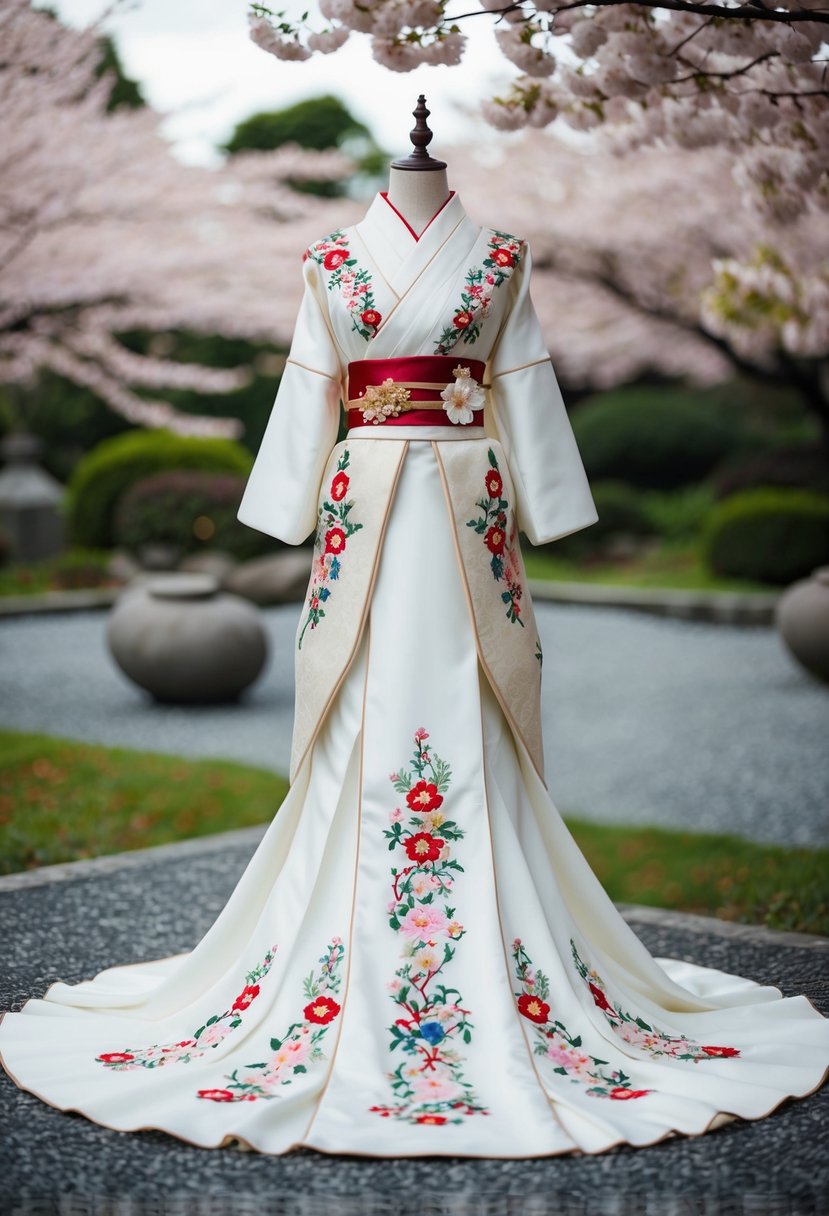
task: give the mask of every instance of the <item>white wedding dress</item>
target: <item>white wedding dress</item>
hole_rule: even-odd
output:
[[[298,544],[319,520],[314,570],[297,627],[297,695],[291,786],[225,907],[193,951],[140,964],[109,967],[82,984],[57,983],[0,1020],[0,1061],[14,1081],[53,1106],[125,1132],[153,1127],[204,1148],[237,1144],[275,1155],[302,1146],[339,1154],[521,1158],[649,1145],[674,1134],[697,1135],[733,1118],[756,1119],[820,1087],[829,1069],[829,1023],[808,1000],[714,969],[651,956],[603,891],[554,806],[543,778],[539,701],[541,653],[517,542],[518,527],[539,544],[595,521],[595,508],[529,294],[529,249],[518,238],[473,224],[454,195],[417,238],[379,195],[362,223],[314,244],[305,260],[306,295],[274,410],[240,510],[242,520]],[[424,407],[381,425],[352,425],[344,442],[335,443],[341,401],[359,397],[358,370],[373,386],[410,380]],[[427,412],[428,396],[469,349],[491,382],[483,426]]]

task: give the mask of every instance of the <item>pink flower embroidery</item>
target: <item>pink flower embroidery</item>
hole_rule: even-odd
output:
[[[407,823],[393,814],[384,832],[390,847],[403,855],[391,871],[390,927],[403,939],[402,964],[386,987],[397,1012],[390,1029],[390,1050],[404,1048],[393,1057],[398,1066],[387,1075],[396,1099],[392,1103],[372,1105],[369,1110],[381,1116],[417,1125],[441,1126],[462,1121],[473,1114],[488,1114],[464,1076],[465,1064],[457,1045],[471,1042],[473,1028],[470,1016],[446,971],[466,930],[446,901],[455,874],[464,870],[459,861],[449,858],[449,843],[463,840],[464,833],[443,805],[452,777],[450,766],[423,744],[430,734],[422,726],[414,732],[414,749],[409,767],[389,776],[396,790],[405,797],[410,813]],[[427,824],[442,834],[438,837],[423,829]]]
[[[490,310],[494,291],[508,281],[520,262],[523,243],[519,238],[492,229],[487,251],[481,266],[473,266],[468,269],[460,296],[460,306],[455,305],[451,322],[445,326],[435,344],[434,353],[440,355],[449,354],[455,345],[462,339],[464,343],[474,343],[480,335],[482,322]]]
[[[292,1024],[282,1039],[270,1038],[267,1052],[263,1050],[261,1062],[245,1065],[246,1072],[240,1073],[238,1068],[223,1078],[228,1084],[223,1088],[199,1090],[197,1096],[206,1100],[225,1102],[249,1101],[274,1098],[281,1087],[290,1083],[298,1076],[307,1072],[310,1065],[326,1057],[320,1046],[332,1021],[339,1015],[341,1007],[331,994],[338,991],[341,983],[340,970],[344,954],[341,937],[333,937],[325,949],[316,972],[312,971],[304,985],[306,998],[310,998],[303,1009],[303,1020]]]

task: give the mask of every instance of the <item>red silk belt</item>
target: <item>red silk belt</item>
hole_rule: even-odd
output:
[[[347,399],[347,428],[379,425],[388,426],[484,426],[484,409],[473,410],[473,420],[468,424],[453,423],[443,408],[435,408],[436,403],[443,404],[439,397],[440,389],[454,382],[453,370],[459,366],[469,369],[471,377],[481,385],[484,377],[486,365],[484,361],[452,356],[411,356],[391,359],[370,359],[353,361],[348,364]],[[364,396],[369,387],[381,388],[389,380],[407,390],[408,399],[399,414],[388,416],[379,424],[364,420],[361,406],[353,404]],[[416,408],[417,401],[430,403],[431,408]]]

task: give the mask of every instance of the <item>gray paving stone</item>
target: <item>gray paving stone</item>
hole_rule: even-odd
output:
[[[825,1151],[829,1114],[829,1085],[802,1101],[789,1101],[764,1120],[733,1123],[701,1137],[671,1139],[646,1149],[619,1148],[595,1157],[565,1156],[528,1160],[338,1157],[302,1150],[280,1157],[230,1150],[201,1150],[160,1132],[121,1133],[100,1127],[76,1113],[59,1112],[14,1085],[4,1072],[0,1077],[0,1210],[20,1216],[226,1216],[618,1216],[824,1216],[829,1208],[829,1160]],[[186,857],[154,852],[147,864],[21,889],[0,890],[0,930],[7,954],[0,1007],[15,1009],[59,978],[71,983],[90,977],[105,966],[160,957],[192,948],[220,912],[255,846],[254,838],[219,849],[190,850]],[[820,1010],[829,1014],[828,952],[812,939],[793,946],[790,934],[709,932],[705,919],[669,915],[662,924],[631,910],[632,922],[652,952],[734,971],[777,986],[787,995],[805,991]]]
[[[773,629],[679,620],[617,609],[538,603],[536,607],[545,659],[542,700],[547,777],[552,796],[561,810],[596,820],[731,832],[755,840],[814,846],[829,844],[829,688],[817,683],[793,662]],[[205,708],[157,706],[127,682],[107,656],[104,639],[106,614],[91,612],[0,621],[0,726],[41,731],[90,741],[196,756],[232,758],[287,772],[293,714],[293,646],[301,606],[293,604],[264,612],[272,653],[265,675],[237,706]]]

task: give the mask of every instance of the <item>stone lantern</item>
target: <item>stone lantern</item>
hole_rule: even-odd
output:
[[[54,555],[64,548],[64,529],[60,506],[64,491],[63,486],[37,463],[42,444],[37,436],[27,433],[14,433],[7,436],[0,445],[0,455],[5,463],[0,473],[0,529],[8,535],[11,543],[10,557],[15,561],[34,561]]]

